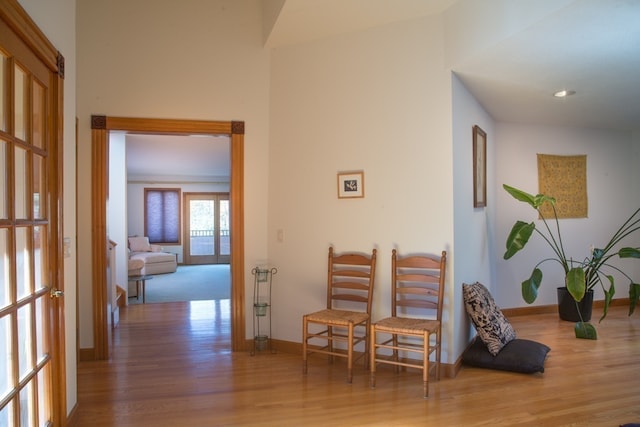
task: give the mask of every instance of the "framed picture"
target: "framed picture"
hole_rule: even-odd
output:
[[[338,198],[364,198],[364,174],[361,170],[357,172],[339,172],[337,176],[338,182]]]
[[[486,207],[486,148],[487,140],[486,134],[479,126],[475,125],[473,127],[473,187],[474,207]]]

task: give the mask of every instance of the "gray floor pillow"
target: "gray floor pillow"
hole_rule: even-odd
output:
[[[463,352],[462,359],[464,364],[477,367],[509,371],[523,373],[529,373],[544,372],[544,365],[547,355],[550,350],[548,346],[534,341],[523,339],[515,339],[506,344],[495,357],[489,351],[487,347],[481,339],[475,338],[474,342]]]

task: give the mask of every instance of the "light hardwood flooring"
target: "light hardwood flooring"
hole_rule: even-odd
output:
[[[598,311],[594,315],[600,338],[596,341],[573,339],[573,324],[558,320],[557,314],[541,314],[511,317],[519,337],[541,341],[551,347],[544,374],[528,375],[463,367],[456,377],[431,382],[429,399],[422,399],[421,374],[415,370],[397,374],[381,365],[378,370],[376,390],[369,387],[368,374],[360,364],[355,368],[353,383],[347,384],[344,360],[329,365],[324,357],[310,358],[308,375],[302,376],[301,355],[264,352],[251,357],[248,352],[233,353],[229,351],[228,303],[198,301],[190,303],[151,304],[127,307],[121,314],[121,323],[114,334],[115,350],[111,361],[81,362],[78,369],[78,407],[74,419],[79,426],[216,426],[239,425],[288,426],[340,426],[359,425],[382,426],[611,426],[640,421],[640,312],[629,318],[624,307],[613,307],[604,323],[597,324]]]

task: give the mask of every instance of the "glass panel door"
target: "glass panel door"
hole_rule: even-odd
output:
[[[190,242],[189,252],[190,258],[199,257],[201,262],[213,262],[213,259],[207,259],[212,257],[216,254],[215,235],[215,199],[210,200],[190,198],[189,203],[189,244]]]
[[[206,193],[185,193],[185,237],[184,258],[184,264],[206,264],[229,263],[230,257],[229,205],[228,194]]]
[[[53,312],[60,306],[51,301],[50,292],[54,279],[49,253],[52,246],[51,226],[52,222],[50,201],[56,197],[50,193],[55,161],[54,139],[57,135],[53,124],[58,120],[51,115],[55,112],[54,91],[49,85],[58,77],[41,63],[36,55],[20,43],[5,21],[0,20],[0,31],[3,35],[0,45],[0,174],[0,350],[0,426],[48,426],[54,423],[54,409],[57,403],[53,390],[58,388],[53,376],[55,355],[52,349],[53,323],[58,316]]]
[[[230,209],[229,194],[218,195],[219,209],[219,246],[218,263],[230,263],[231,246],[230,243]]]

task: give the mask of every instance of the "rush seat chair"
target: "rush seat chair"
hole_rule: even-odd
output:
[[[347,381],[351,384],[353,376],[353,362],[364,356],[365,366],[368,365],[370,314],[371,313],[376,261],[376,248],[370,255],[358,253],[346,253],[336,254],[330,246],[328,259],[327,302],[326,309],[303,315],[303,374],[307,374],[308,356],[313,353],[327,354],[331,363],[334,357],[343,357],[347,359]],[[354,350],[359,343],[364,343],[361,356],[354,357]]]
[[[435,376],[439,381],[441,353],[441,326],[446,258],[446,251],[442,251],[441,257],[422,255],[399,257],[395,248],[392,252],[391,281],[392,311],[390,316],[372,324],[370,335],[370,387],[376,388],[376,363],[395,365],[397,373],[400,367],[421,369],[423,378],[423,397],[428,398],[430,369],[435,369]],[[429,358],[435,352],[435,363],[430,365]],[[382,339],[379,343],[378,336]]]

